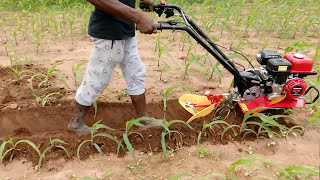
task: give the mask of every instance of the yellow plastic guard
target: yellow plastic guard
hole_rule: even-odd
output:
[[[197,95],[191,94],[185,94],[179,98],[179,102],[184,109],[185,109],[193,115],[187,122],[188,123],[192,122],[194,119],[199,118],[205,116],[209,114],[215,109],[216,105],[217,104],[212,104],[211,106],[207,107],[195,107],[196,113],[193,108],[186,106],[187,103],[185,102],[192,102],[193,104],[206,103],[210,103],[210,99],[209,101],[206,96]]]
[[[271,99],[270,105],[276,104],[277,103],[283,100],[284,98],[285,100],[286,94],[283,95],[272,100]]]

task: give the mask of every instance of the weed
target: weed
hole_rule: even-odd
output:
[[[211,152],[207,149],[199,145],[198,145],[195,147],[198,151],[199,149],[200,154],[200,158],[204,158],[206,156],[211,154]]]

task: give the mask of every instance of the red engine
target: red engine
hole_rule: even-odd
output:
[[[304,94],[307,88],[307,84],[306,83],[303,79],[299,78],[295,78],[288,81],[284,86],[282,92],[285,92],[286,94],[286,99],[288,99],[293,100],[298,98]]]
[[[291,52],[286,54],[284,57],[286,59],[292,64],[290,72],[292,74],[296,74],[300,77],[304,77],[315,73],[315,71],[313,71],[313,60],[309,58],[303,54],[299,53]],[[298,98],[302,96],[305,92],[307,88],[307,85],[303,78],[293,78],[287,82],[286,83],[283,88],[282,92],[286,92],[286,99],[293,100]]]

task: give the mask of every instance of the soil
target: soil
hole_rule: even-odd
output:
[[[4,160],[5,166],[0,166],[0,178],[25,179],[68,179],[66,171],[71,170],[79,177],[88,176],[102,179],[102,174],[106,173],[107,169],[112,169],[111,179],[164,179],[182,173],[195,174],[194,179],[201,179],[206,173],[213,172],[224,173],[229,165],[240,158],[248,156],[248,147],[253,147],[255,155],[271,159],[279,163],[284,167],[292,165],[306,165],[318,168],[319,156],[319,132],[315,129],[307,129],[305,136],[289,137],[288,141],[280,140],[276,147],[269,147],[270,139],[263,140],[248,136],[242,139],[229,130],[221,141],[221,136],[225,126],[219,125],[207,131],[201,140],[202,146],[208,149],[213,154],[206,158],[199,158],[199,153],[195,148],[198,134],[202,127],[204,121],[210,121],[211,117],[200,118],[190,124],[195,130],[191,130],[183,124],[175,124],[170,127],[183,133],[182,143],[177,135],[166,139],[169,146],[177,150],[168,160],[164,160],[162,153],[161,138],[162,128],[140,129],[135,127],[131,130],[140,132],[144,138],[130,134],[129,139],[136,151],[137,159],[142,159],[140,165],[133,161],[128,152],[121,150],[119,154],[120,158],[116,158],[117,144],[108,138],[96,138],[95,141],[106,155],[100,157],[97,151],[87,142],[80,151],[81,162],[77,160],[77,148],[82,141],[90,139],[90,135],[79,136],[67,130],[67,126],[71,118],[73,111],[74,96],[77,86],[74,81],[71,69],[74,63],[89,58],[91,45],[88,38],[79,37],[75,44],[68,39],[49,41],[41,44],[39,56],[28,41],[21,41],[18,46],[8,44],[8,50],[13,50],[20,55],[18,59],[27,65],[19,65],[17,69],[47,74],[48,69],[53,63],[58,61],[64,63],[56,67],[58,71],[62,73],[69,87],[64,86],[57,76],[49,76],[47,83],[39,84],[43,79],[38,77],[33,80],[33,91],[30,87],[30,77],[32,73],[27,73],[18,82],[13,71],[7,67],[10,63],[4,49],[0,49],[0,118],[0,137],[4,139],[12,138],[14,142],[23,139],[27,139],[35,143],[41,151],[50,145],[50,139],[58,138],[68,143],[65,147],[69,153],[69,159],[61,148],[52,148],[46,155],[43,162],[43,171],[39,177],[33,167],[37,164],[39,158],[36,152],[26,144],[19,144],[13,154],[13,162],[9,162],[9,154]],[[223,76],[220,84],[215,73],[211,79],[204,75],[205,70],[194,64],[191,65],[187,76],[183,75],[187,46],[182,52],[182,43],[176,43],[172,44],[169,51],[173,58],[164,56],[160,58],[160,67],[158,67],[155,46],[156,35],[149,36],[138,34],[140,54],[147,68],[146,91],[148,110],[150,116],[160,119],[164,117],[162,97],[159,91],[178,84],[185,86],[174,91],[170,94],[166,116],[167,120],[177,119],[186,121],[192,116],[182,108],[176,99],[183,94],[190,93],[202,94],[209,89],[214,94],[228,92],[233,77],[226,70],[221,69]],[[99,96],[97,114],[95,118],[93,106],[85,118],[86,124],[90,126],[98,121],[116,130],[103,131],[121,140],[125,129],[125,122],[137,116],[128,96],[120,97],[120,92],[126,89],[126,85],[119,68],[117,67],[110,84],[103,94]],[[262,39],[252,34],[248,39],[249,44],[244,47],[246,55],[253,57],[263,45]],[[301,110],[294,110],[294,117],[289,124],[283,122],[286,126],[299,125],[306,126],[309,113]],[[244,116],[241,112],[237,106],[225,121],[231,124],[240,124]],[[293,40],[284,40],[279,43],[270,43],[269,49],[273,49],[283,53],[285,47]],[[162,32],[162,39],[164,43],[175,38],[182,38],[180,33]],[[47,95],[56,92],[61,94],[51,96],[45,106],[36,101],[36,95],[42,99]],[[165,72],[160,81],[160,74],[164,60],[172,69]],[[229,46],[230,34],[223,34],[226,38],[218,40],[219,44]],[[211,63],[217,63],[211,56],[200,60],[207,66]],[[198,55],[207,53],[199,46],[191,52]],[[247,179],[243,175],[246,170],[239,170],[237,176]],[[267,37],[272,42],[279,42],[272,34]],[[221,32],[211,32],[212,37],[219,37]],[[313,57],[314,49],[310,49],[308,56]],[[317,39],[311,37],[310,43],[316,43]],[[237,60],[242,64],[247,64],[242,61]],[[270,171],[268,175],[274,175]]]

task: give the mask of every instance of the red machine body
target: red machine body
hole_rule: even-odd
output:
[[[313,69],[313,60],[302,54],[293,52],[292,52],[285,54],[284,58],[288,60],[292,65],[290,73],[309,73],[313,72],[312,67]]]

